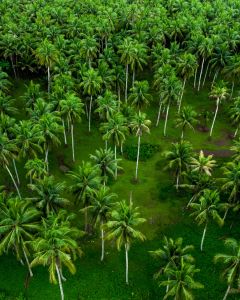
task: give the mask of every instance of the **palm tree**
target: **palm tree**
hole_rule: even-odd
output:
[[[44,139],[45,160],[47,164],[47,171],[49,170],[48,161],[49,147],[50,149],[51,144],[56,145],[62,144],[61,143],[59,137],[58,137],[60,133],[62,133],[63,128],[60,124],[61,120],[62,119],[53,113],[45,113],[39,120],[39,126],[41,134]]]
[[[99,96],[97,99],[97,109],[94,111],[97,112],[99,115],[100,119],[104,121],[105,122],[110,119],[113,115],[113,114],[117,112],[118,108],[116,97],[110,90],[106,90],[103,96]]]
[[[48,82],[48,93],[50,93],[51,76],[50,71],[54,64],[58,59],[59,55],[58,51],[52,43],[46,39],[39,44],[35,52],[36,57],[39,62],[41,66],[43,66],[47,68]]]
[[[73,262],[77,257],[77,256],[83,254],[76,240],[83,234],[76,228],[71,226],[70,222],[62,213],[57,216],[53,214],[48,217],[48,219],[43,219],[40,234],[40,236],[33,240],[32,245],[34,252],[34,258],[30,265],[33,267],[39,265],[48,266],[49,274],[50,278],[50,282],[55,284],[58,282],[60,290],[61,295],[61,299],[64,300],[64,295],[62,283],[62,280],[66,280],[62,274],[62,269],[65,265],[72,275],[76,272],[76,268]],[[57,279],[55,278],[57,273]]]
[[[228,90],[224,82],[222,81],[219,82],[219,83],[214,86],[213,87],[211,92],[210,93],[210,97],[216,99],[216,108],[212,124],[210,132],[210,138],[212,135],[213,129],[215,122],[219,107],[219,105],[221,102],[221,100],[225,100],[228,95]]]
[[[181,127],[182,129],[181,138],[182,140],[184,136],[184,132],[186,128],[187,127],[192,128],[190,129],[194,130],[194,126],[197,122],[196,116],[197,118],[197,113],[193,110],[191,106],[185,106],[179,113],[176,117],[176,127]]]
[[[15,114],[17,113],[17,109],[14,102],[15,102],[11,97],[6,95],[2,92],[0,90],[0,113],[3,114],[10,115]]]
[[[31,80],[28,86],[26,91],[22,97],[26,105],[26,107],[34,109],[33,108],[35,103],[37,99],[42,97],[42,94],[40,90],[40,84],[36,83],[35,83]]]
[[[190,165],[192,156],[192,148],[189,142],[184,141],[180,141],[182,142],[172,144],[172,150],[170,151],[165,151],[164,155],[168,163],[167,168],[175,170],[176,182],[176,188],[178,191],[179,185],[179,180],[181,175],[183,171],[188,169]]]
[[[229,110],[229,114],[232,122],[236,127],[235,133],[234,134],[234,138],[235,138],[238,132],[240,124],[240,97],[236,97],[234,100],[233,105],[232,104]]]
[[[92,166],[91,163],[87,162],[85,163],[83,160],[82,165],[78,166],[78,168],[76,172],[72,171],[69,172],[69,176],[73,179],[73,183],[70,187],[70,189],[75,196],[78,205],[81,201],[82,202],[84,210],[85,216],[85,231],[87,231],[88,223],[88,218],[87,209],[90,205],[91,196],[91,192],[96,189],[100,186],[101,178],[99,175],[99,170],[95,167]]]
[[[113,193],[111,193],[109,188],[105,186],[101,186],[98,190],[93,190],[91,193],[92,203],[90,207],[89,207],[92,213],[93,221],[94,225],[100,224],[101,236],[102,248],[101,257],[101,261],[103,261],[104,257],[104,251],[105,247],[104,243],[105,239],[104,225],[107,221],[111,212],[113,205],[114,205],[113,200],[117,195]]]
[[[83,57],[88,63],[90,69],[92,65],[92,60],[97,57],[98,48],[98,44],[95,38],[91,36],[86,35],[85,38],[81,39],[79,44],[80,48],[80,56]]]
[[[45,161],[41,159],[37,158],[33,158],[35,159],[28,159],[24,167],[27,171],[26,177],[29,177],[30,179],[30,184],[32,184],[33,180],[36,180],[43,179],[44,176],[47,176],[47,172],[46,168],[47,166]]]
[[[235,162],[236,161],[240,161],[240,139],[236,140],[237,139],[233,140],[233,145],[231,148],[230,146],[230,150],[234,152],[234,154],[232,156]]]
[[[131,89],[131,94],[129,97],[129,99],[132,105],[140,112],[141,109],[145,106],[149,104],[149,100],[151,99],[151,95],[147,92],[149,92],[149,86],[148,81],[144,80],[145,81],[135,81],[134,85]]]
[[[133,41],[130,37],[126,37],[123,41],[123,42],[119,47],[119,52],[121,56],[121,62],[125,64],[126,68],[125,83],[125,102],[127,102],[127,97],[128,83],[128,79],[129,65],[132,64],[135,56],[135,47]]]
[[[163,299],[164,300],[170,297],[174,297],[175,300],[193,300],[194,298],[192,292],[193,289],[200,289],[204,287],[202,284],[194,280],[193,276],[201,270],[197,269],[196,269],[195,265],[185,263],[183,259],[181,259],[181,263],[179,267],[180,268],[176,268],[171,266],[167,268],[165,272],[169,279],[165,280],[160,283],[160,286],[169,286],[169,289]]]
[[[183,239],[178,237],[175,241],[171,238],[167,238],[165,235],[162,242],[162,248],[153,251],[149,251],[150,255],[159,260],[161,265],[159,270],[158,272],[154,274],[154,278],[157,279],[170,267],[172,266],[173,267],[178,268],[182,259],[187,263],[191,263],[195,260],[194,259],[190,253],[195,248],[191,245],[188,245],[184,247],[183,246]],[[169,286],[167,286],[167,291],[169,290]]]
[[[8,74],[2,70],[1,66],[0,68],[0,92],[2,95],[2,92],[7,92],[10,85],[11,85],[9,80],[8,78]]]
[[[116,209],[113,210],[111,214],[111,219],[107,222],[105,227],[109,230],[106,237],[107,240],[116,239],[117,250],[120,250],[123,244],[125,248],[126,266],[126,284],[128,284],[128,253],[131,244],[134,239],[138,239],[144,242],[145,236],[141,232],[135,229],[135,227],[141,224],[147,220],[139,216],[138,207],[134,207],[132,202],[128,205],[125,201],[121,201],[116,204]]]
[[[67,119],[70,124],[71,128],[72,149],[72,158],[74,163],[75,161],[74,141],[74,125],[75,121],[81,121],[81,116],[84,112],[83,107],[83,103],[82,103],[80,98],[78,98],[75,94],[71,93],[67,93],[65,99],[60,101],[60,108],[61,112]],[[64,131],[65,133],[65,129],[64,127]]]
[[[216,165],[216,161],[212,159],[213,157],[213,155],[204,156],[204,152],[201,150],[199,154],[198,158],[193,158],[191,159],[191,163],[192,171],[200,173],[201,175],[205,174],[209,176],[213,175],[212,174],[212,170]]]
[[[21,195],[16,182],[9,168],[9,162],[16,158],[18,151],[18,149],[16,144],[14,140],[10,140],[5,133],[3,134],[0,130],[0,165],[1,167],[6,169],[11,178],[16,189],[18,195],[21,200]]]
[[[135,79],[136,67],[137,67],[141,70],[143,70],[143,65],[146,65],[147,63],[147,49],[146,45],[142,43],[134,42],[134,51],[135,55],[132,56],[132,58],[131,67],[133,72],[132,81],[132,85],[133,87],[135,83]]]
[[[53,176],[44,176],[43,179],[36,179],[34,183],[28,185],[28,186],[32,191],[36,193],[37,194],[30,199],[37,204],[35,205],[42,210],[45,216],[47,216],[52,212],[57,212],[59,208],[65,207],[65,206],[69,205],[69,200],[65,199],[61,195],[65,189],[65,183],[63,182],[57,182],[55,181]]]
[[[208,224],[211,220],[215,221],[218,225],[222,226],[224,221],[223,220],[220,216],[218,212],[220,199],[218,191],[214,190],[205,189],[199,200],[199,203],[191,203],[190,206],[194,211],[190,216],[195,217],[195,221],[200,225],[204,224],[205,225],[202,237],[200,249],[203,250],[203,245],[207,228]]]
[[[7,252],[11,249],[15,251],[17,259],[21,261],[22,253],[27,264],[30,276],[33,276],[28,257],[29,255],[29,250],[26,242],[32,241],[34,238],[34,234],[40,230],[39,222],[39,218],[40,214],[38,210],[31,205],[29,201],[23,200],[19,198],[7,198],[7,201],[1,201],[0,206],[0,232],[1,236],[0,247],[0,253]]]
[[[223,300],[226,300],[231,288],[235,283],[239,286],[240,276],[240,242],[232,238],[227,238],[224,243],[229,252],[228,254],[216,254],[214,257],[214,262],[217,263],[222,263],[225,267],[223,274],[224,279],[227,281],[228,286],[225,294]]]
[[[126,134],[128,133],[128,129],[126,125],[126,120],[121,113],[117,113],[113,115],[113,116],[108,122],[101,124],[103,125],[99,129],[104,132],[103,138],[104,140],[108,140],[112,139],[112,140],[114,144],[114,152],[116,168],[115,169],[115,180],[117,177],[117,169],[118,171],[117,164],[117,146],[122,146],[126,138]]]
[[[183,78],[183,83],[182,90],[179,101],[178,112],[179,113],[181,109],[181,105],[185,87],[187,80],[189,80],[194,74],[197,68],[197,63],[196,56],[190,53],[184,52],[179,58],[178,65],[177,63],[177,68],[179,73]]]
[[[131,129],[132,127],[133,132],[135,132],[137,137],[138,137],[138,142],[137,157],[136,166],[135,177],[136,182],[138,178],[138,170],[140,151],[141,138],[144,132],[145,133],[150,133],[150,131],[149,126],[151,125],[151,121],[147,119],[146,118],[146,114],[139,111],[139,113],[135,115],[130,125]]]
[[[107,180],[109,176],[115,177],[115,169],[116,167],[119,169],[121,168],[117,162],[117,167],[116,165],[114,156],[114,152],[109,148],[108,149],[104,149],[100,148],[100,149],[95,151],[95,155],[90,155],[90,158],[99,169],[101,173],[101,177],[103,178],[103,184],[106,185]],[[118,162],[122,159],[117,159]]]
[[[94,68],[90,68],[90,69],[83,73],[82,80],[81,84],[79,85],[83,87],[84,94],[86,94],[90,96],[89,111],[88,110],[89,126],[89,133],[91,130],[91,114],[92,108],[93,96],[97,95],[100,91],[101,89],[102,79],[100,75],[99,77],[98,71],[93,69]]]

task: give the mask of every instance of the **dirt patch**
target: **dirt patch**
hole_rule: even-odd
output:
[[[203,132],[209,132],[210,130],[207,126],[203,125],[198,125],[197,128],[198,131]]]
[[[221,149],[217,150],[203,150],[204,154],[207,155],[212,155],[216,157],[230,157],[232,155],[232,151],[227,149]]]

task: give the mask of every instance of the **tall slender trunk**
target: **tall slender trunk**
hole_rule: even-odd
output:
[[[181,139],[182,141],[184,137],[184,128],[182,128]]]
[[[202,87],[204,87],[207,75],[210,63],[211,62],[208,62],[205,74],[202,85]]]
[[[11,54],[10,58],[12,66],[12,67],[14,74],[15,80],[17,77],[16,71],[13,60],[13,56]]]
[[[233,80],[231,90],[230,99],[232,99],[234,89],[235,83]]]
[[[159,124],[161,114],[162,102],[160,98],[159,103],[159,107],[157,119],[156,126],[156,128]]]
[[[129,248],[128,250],[128,245],[129,244],[125,243],[125,253],[126,267],[126,284],[128,284],[128,252]]]
[[[72,122],[71,124],[71,133],[72,147],[72,157],[74,163],[75,161],[75,156],[74,141],[74,126]]]
[[[108,140],[106,138],[105,143],[105,150],[109,149],[108,148]]]
[[[30,184],[32,184],[32,176],[30,172]]]
[[[228,285],[228,287],[224,296],[223,300],[226,300],[231,288],[231,285]]]
[[[15,159],[12,160],[14,168],[14,169],[16,176],[18,184],[19,186],[20,184],[20,182],[18,173],[15,161]]]
[[[85,106],[86,116],[88,120],[88,110],[87,103],[85,103]]]
[[[22,247],[23,249],[24,256],[27,264],[30,276],[33,277],[33,275],[30,265],[27,255],[25,251],[24,247]]]
[[[166,136],[166,130],[168,118],[169,109],[170,105],[170,103],[169,101],[167,108],[165,120],[164,129],[164,136]]]
[[[47,145],[45,153],[45,160],[47,171],[48,172],[49,172],[49,168],[48,157],[49,149]]]
[[[61,296],[61,300],[64,300],[64,294],[63,290],[61,277],[60,272],[60,271],[57,264],[56,265],[56,270],[58,278],[59,285]]]
[[[202,60],[200,75],[199,76],[198,88],[198,92],[200,90],[201,80],[203,69],[205,60],[204,56]]]
[[[91,130],[91,117],[92,103],[92,94],[90,97],[89,113],[89,133]]]
[[[115,179],[117,179],[117,147],[115,143],[114,153],[115,157]]]
[[[197,75],[198,67],[197,67],[195,71],[194,78],[194,88],[196,88]]]
[[[85,230],[87,233],[88,225],[88,213],[86,207],[84,212],[85,222]]]
[[[64,119],[62,117],[63,134],[64,134],[64,144],[67,145],[66,131]]]
[[[135,80],[135,67],[133,67],[133,71],[132,80],[132,88],[134,86]]]
[[[101,221],[101,240],[102,248],[101,257],[101,261],[105,260],[104,259],[104,245],[105,247],[104,242],[104,234],[103,225],[103,221]]]
[[[226,218],[229,210],[229,208],[227,208],[224,215],[223,220],[225,221]]]
[[[206,223],[203,233],[201,243],[201,247],[200,245],[201,252],[203,249],[203,245],[206,233],[207,227],[207,223]]]
[[[119,84],[118,85],[117,91],[118,93],[118,112],[120,110],[121,100],[121,92]]]
[[[50,87],[51,83],[50,70],[49,66],[48,65],[47,70],[48,84],[48,94],[50,94],[50,90],[51,88]]]
[[[137,156],[136,167],[135,176],[135,180],[139,179],[138,178],[138,168],[139,162],[140,148],[141,139],[141,135],[139,135],[138,137],[138,141]]]
[[[176,182],[176,188],[178,191],[179,187],[179,182],[180,172],[177,173]]]
[[[219,100],[219,97],[216,102],[216,108],[213,121],[212,124],[210,132],[210,138],[212,135],[213,129],[215,122],[218,111],[220,98]]]
[[[128,63],[126,66],[126,72],[125,87],[125,101],[127,104],[127,96],[128,82]]]
[[[211,85],[211,89],[212,89],[215,82],[217,78],[218,74],[218,70],[217,70],[214,75],[213,80]]]
[[[16,189],[18,195],[21,200],[21,195],[17,185],[11,172],[7,165],[5,165],[5,167],[11,178]]]
[[[179,100],[178,113],[180,113],[180,112],[182,101],[183,96],[185,88],[186,80],[186,78],[184,78],[183,87],[182,88],[181,95]]]
[[[240,127],[237,127],[234,134],[234,138],[235,138],[238,132],[239,128]]]

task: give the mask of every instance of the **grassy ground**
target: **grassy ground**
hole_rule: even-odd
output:
[[[228,223],[221,229],[214,225],[210,226],[206,238],[205,249],[201,254],[199,250],[201,236],[203,228],[198,228],[188,216],[188,212],[183,209],[189,197],[183,192],[177,193],[173,186],[173,178],[169,172],[164,169],[165,165],[162,152],[170,147],[171,143],[180,137],[180,130],[175,128],[174,119],[176,108],[171,106],[166,138],[163,137],[163,120],[161,120],[158,128],[155,127],[158,99],[154,98],[151,107],[147,109],[148,116],[153,122],[150,135],[144,137],[142,141],[160,145],[161,151],[145,162],[140,162],[139,173],[140,182],[136,184],[132,183],[135,167],[135,162],[123,159],[121,163],[123,170],[116,182],[111,182],[111,189],[118,194],[120,199],[128,199],[131,191],[133,192],[133,202],[141,208],[142,215],[148,220],[141,229],[147,237],[147,241],[141,244],[135,242],[130,251],[130,270],[129,287],[124,284],[124,253],[117,251],[114,243],[106,243],[106,259],[104,263],[100,263],[100,245],[98,235],[82,241],[83,257],[76,262],[77,270],[76,275],[65,274],[68,280],[64,284],[66,299],[71,300],[79,299],[102,300],[107,299],[116,300],[139,299],[163,299],[164,289],[157,286],[153,279],[153,275],[158,269],[158,264],[149,255],[147,251],[157,249],[161,244],[162,236],[183,237],[186,244],[191,244],[195,246],[194,255],[196,259],[196,264],[201,270],[197,277],[206,287],[202,290],[195,292],[196,299],[222,299],[226,286],[225,282],[220,281],[219,276],[220,271],[218,266],[213,265],[212,260],[215,253],[223,251],[223,238],[228,236],[239,237],[239,230],[235,222],[231,228]],[[34,276],[30,282],[26,282],[27,270],[10,255],[0,256],[0,288],[13,295],[23,292],[31,300],[52,300],[59,299],[59,293],[58,286],[49,285],[47,268],[39,267],[34,269]],[[59,161],[62,160],[73,169],[83,160],[88,160],[91,153],[104,144],[98,129],[99,123],[94,119],[92,133],[88,135],[87,122],[78,125],[75,132],[76,142],[76,163],[74,167],[71,162],[71,148],[60,147],[51,151],[50,158],[50,170],[58,180],[64,180],[68,185],[69,179],[59,168]],[[228,149],[231,142],[227,135],[234,130],[230,126],[223,103],[216,121],[213,137],[210,141],[207,133],[197,131],[193,132],[187,130],[185,137],[193,144],[194,149],[213,150]],[[183,104],[190,104],[199,112],[203,109],[214,111],[214,101],[208,98],[208,87],[197,93],[189,85],[184,95]],[[24,82],[20,80],[14,83],[13,95],[16,99],[17,106],[21,109],[18,119],[26,117],[20,97],[24,91]],[[26,195],[31,196],[26,188],[25,172],[22,164],[18,164],[21,181],[21,190]],[[11,187],[11,182],[3,171],[0,176],[1,182]],[[128,137],[127,144],[137,143],[136,137]],[[239,299],[239,296],[230,296],[229,299]],[[81,215],[78,223],[82,225]],[[219,157],[218,161],[225,161]]]

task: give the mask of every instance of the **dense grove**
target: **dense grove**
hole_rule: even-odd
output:
[[[192,1],[174,0],[111,1],[97,0],[34,0],[1,0],[0,5],[0,233],[1,274],[8,274],[7,280],[0,277],[0,299],[144,299],[239,299],[240,267],[239,210],[240,204],[240,142],[239,138],[240,112],[239,80],[240,70],[240,2],[235,0]],[[50,287],[45,279],[48,270],[50,283],[56,284],[58,289]],[[39,265],[45,266],[47,270],[42,270]]]

